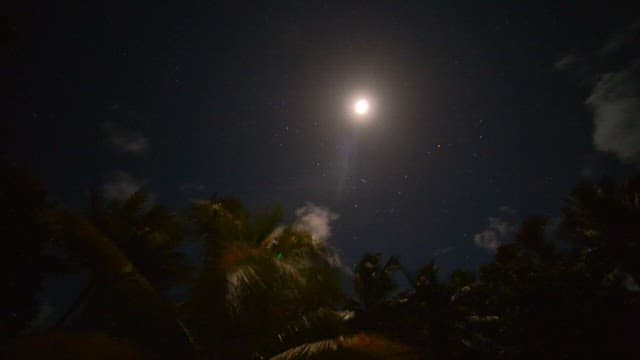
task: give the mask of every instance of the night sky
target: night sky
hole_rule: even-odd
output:
[[[192,199],[229,194],[256,210],[280,202],[291,221],[297,209],[310,202],[337,215],[330,240],[351,267],[365,251],[396,255],[412,270],[434,258],[445,272],[455,267],[474,268],[489,260],[498,244],[509,241],[522,218],[539,214],[558,218],[565,196],[580,179],[632,173],[640,157],[640,2],[468,1],[364,2],[296,2],[286,5],[244,3],[188,2],[84,2],[62,6],[54,2],[2,5],[4,33],[9,45],[1,70],[5,89],[3,152],[7,158],[31,170],[47,187],[52,198],[73,209],[84,210],[89,187],[101,188],[108,198],[123,198],[142,186],[150,190],[155,200],[181,212]],[[356,96],[367,97],[372,111],[359,122],[351,109]]]

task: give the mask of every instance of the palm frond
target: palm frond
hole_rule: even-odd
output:
[[[74,255],[86,258],[96,277],[100,279],[102,295],[108,294],[108,297],[94,296],[91,300],[96,306],[95,314],[102,319],[106,319],[116,327],[114,331],[148,346],[152,345],[156,338],[154,334],[162,333],[177,342],[170,344],[162,344],[168,346],[188,346],[181,351],[191,351],[188,337],[178,322],[175,308],[161,296],[145,277],[114,242],[103,234],[85,219],[63,211],[53,211],[48,214],[48,218],[56,230],[57,238],[64,239],[67,249]]]
[[[334,337],[347,331],[347,325],[342,313],[331,308],[325,307],[321,307],[310,311],[297,317],[291,322],[286,324],[274,337],[273,343],[277,343],[282,344],[286,348],[296,344],[306,343],[322,339]]]
[[[339,343],[334,339],[327,340],[323,340],[305,344],[296,347],[272,357],[271,360],[288,360],[309,359],[318,358],[321,356],[326,356],[329,354],[336,354],[339,350]]]
[[[405,345],[376,334],[366,333],[359,333],[352,336],[319,341],[298,346],[272,357],[271,360],[325,359],[398,359],[409,360],[418,358],[417,352]]]

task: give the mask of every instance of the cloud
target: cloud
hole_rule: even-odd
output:
[[[140,189],[140,182],[135,179],[127,173],[121,171],[117,171],[112,173],[103,186],[103,193],[105,197],[110,200],[115,200],[124,201],[137,191]]]
[[[594,142],[596,149],[616,154],[623,162],[640,164],[640,59],[636,59],[628,68],[603,75],[592,91],[586,102],[593,112],[595,129],[594,134]]]
[[[483,248],[491,252],[495,252],[497,248],[508,240],[510,236],[514,234],[517,227],[510,221],[498,216],[490,216],[487,220],[488,224],[486,228],[473,236],[473,241],[476,246]],[[500,206],[499,211],[505,215],[510,216],[514,215],[517,211],[507,206]]]
[[[515,215],[517,212],[518,211],[514,209],[509,206],[505,205],[504,206],[500,206],[498,210],[503,213],[510,215]]]
[[[106,122],[101,126],[106,135],[106,141],[109,146],[118,151],[138,156],[144,154],[148,149],[149,145],[149,141],[142,133],[136,132],[121,128],[110,122]]]
[[[640,33],[640,19],[637,20],[623,29],[621,29],[611,34],[599,50],[599,56],[607,56],[612,54],[622,49],[631,44],[639,37]]]
[[[325,260],[329,264],[338,270],[338,274],[345,283],[350,283],[353,276],[353,271],[343,263],[338,251],[327,242],[328,239],[331,235],[331,222],[338,219],[339,215],[333,212],[328,208],[316,205],[312,203],[308,203],[304,206],[295,210],[296,219],[293,226],[300,230],[306,231],[311,235],[314,246],[324,248],[320,254]],[[271,236],[276,236],[282,232],[283,228],[277,228]]]
[[[554,64],[554,69],[563,71],[571,68],[576,64],[577,60],[577,58],[575,54],[569,54],[564,56],[557,60]]]
[[[640,58],[624,63],[620,63],[621,59],[629,56],[619,56],[622,51],[637,49],[640,42],[640,17],[633,22],[610,34],[600,46],[584,52],[565,55],[554,64],[554,68],[562,70],[568,70],[577,75],[581,84],[590,87],[591,91],[585,102],[592,112],[594,127],[593,142],[595,149],[615,156],[625,163],[640,165]],[[583,171],[582,177],[592,177],[596,173],[595,164],[589,164]]]
[[[294,225],[299,228],[309,232],[314,240],[321,241],[326,241],[331,234],[331,229],[330,222],[338,219],[339,215],[331,211],[325,207],[318,206],[312,203],[307,203],[306,205],[300,208],[296,209],[295,214],[297,218]]]
[[[455,250],[455,248],[454,246],[450,246],[448,247],[435,249],[433,253],[433,257],[438,257],[449,253]]]

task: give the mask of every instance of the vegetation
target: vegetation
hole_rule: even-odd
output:
[[[608,179],[599,184],[580,183],[568,197],[559,226],[542,216],[525,220],[512,242],[498,248],[494,259],[474,273],[457,269],[446,279],[439,277],[436,263],[428,263],[415,274],[406,270],[395,256],[385,260],[381,254],[366,254],[354,269],[353,282],[356,298],[347,298],[339,285],[335,251],[327,244],[294,224],[284,224],[279,207],[254,215],[234,199],[223,198],[195,201],[183,217],[159,205],[150,205],[143,191],[122,202],[108,202],[93,194],[87,214],[77,215],[48,201],[45,192],[28,174],[4,163],[0,171],[1,220],[3,236],[0,328],[2,352],[9,358],[78,358],[347,359],[459,359],[598,358],[633,354],[640,335],[640,261],[640,178],[618,185]],[[38,292],[48,275],[77,274],[86,281],[81,292],[57,320],[42,328],[33,324],[39,309]],[[201,262],[192,267],[179,248],[189,242],[202,250]],[[403,275],[411,286],[399,290],[393,278]],[[170,295],[176,288],[185,289],[185,296]]]

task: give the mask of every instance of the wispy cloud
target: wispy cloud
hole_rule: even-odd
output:
[[[295,223],[295,226],[309,232],[312,236],[314,240],[325,241],[331,234],[331,222],[338,219],[339,215],[324,207],[316,205],[312,203],[307,203],[304,207],[298,208],[295,212],[297,219]]]
[[[487,222],[487,227],[473,236],[473,241],[476,246],[483,248],[491,252],[495,252],[497,248],[506,242],[515,233],[516,227],[510,220],[504,218],[514,215],[517,211],[507,206],[502,206],[498,209],[501,215],[488,217]]]
[[[132,177],[132,176],[122,171],[116,171],[111,173],[108,179],[103,186],[103,193],[105,197],[110,200],[124,201],[140,189],[140,182]]]
[[[437,257],[442,256],[451,252],[455,250],[455,247],[453,246],[448,246],[450,247],[439,248],[434,250],[433,253],[433,257]]]
[[[594,142],[596,149],[616,154],[623,162],[640,164],[640,58],[632,63],[629,67],[616,72],[608,73],[602,76],[585,103],[592,109],[594,116]]]
[[[574,54],[567,54],[558,59],[554,64],[554,68],[557,70],[567,70],[571,68],[575,65],[577,60],[577,56]]]
[[[148,150],[149,144],[148,140],[142,133],[133,131],[116,126],[115,123],[107,122],[102,124],[102,128],[105,134],[107,144],[112,148],[118,151],[138,156],[144,154]]]
[[[640,44],[640,17],[628,25],[612,33],[604,42],[590,51],[586,51],[581,54],[571,54],[563,56],[554,64],[554,68],[569,71],[578,75],[578,79],[582,84],[591,88],[589,96],[584,103],[592,110],[594,127],[593,142],[596,150],[613,154],[626,163],[640,164],[640,58],[624,63],[620,63],[620,56],[615,56],[626,49],[637,49]],[[591,164],[584,172],[588,175],[593,172]]]
[[[319,246],[324,248],[322,255],[328,263],[348,277],[352,276],[352,271],[348,266],[344,265],[341,258],[335,248],[328,244],[328,240],[331,235],[331,222],[337,220],[340,216],[336,213],[332,212],[329,208],[316,205],[312,203],[308,203],[304,206],[295,210],[296,219],[294,223],[294,227],[308,232],[312,237],[315,246]],[[276,232],[282,230],[276,228]]]
[[[509,206],[505,205],[499,207],[499,212],[510,215],[515,215],[517,212],[518,211]]]

